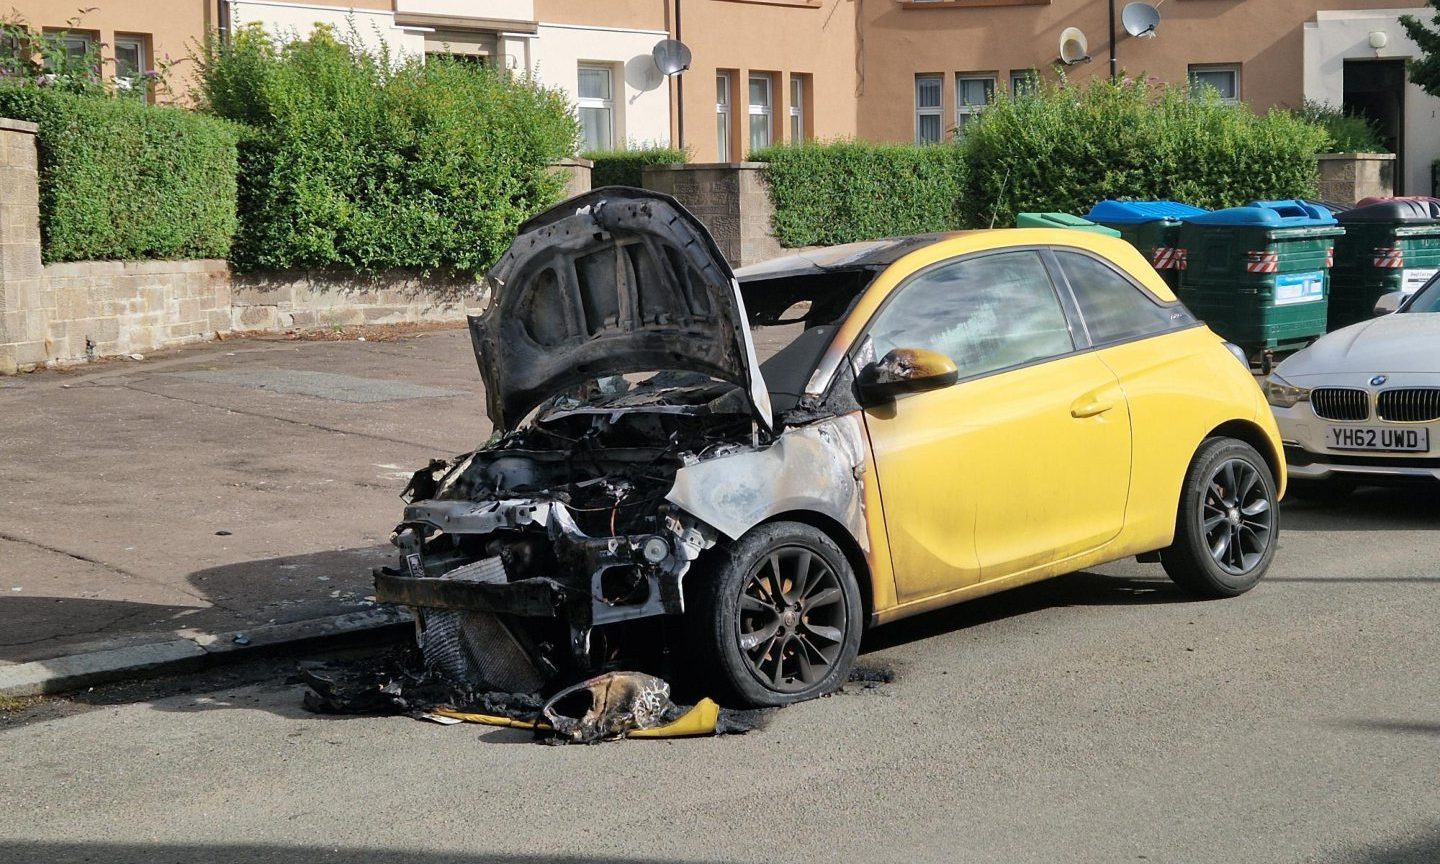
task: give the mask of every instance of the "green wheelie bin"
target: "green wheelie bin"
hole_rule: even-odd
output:
[[[1046,212],[1040,213],[1029,212],[1016,214],[1016,228],[1061,228],[1086,231],[1120,238],[1121,232],[1094,223],[1071,214],[1056,212]]]
[[[1187,268],[1186,251],[1179,244],[1179,233],[1183,218],[1205,214],[1207,210],[1178,202],[1158,200],[1152,201],[1129,201],[1105,200],[1097,203],[1086,216],[1088,220],[1119,231],[1121,237],[1136,247],[1172,289],[1178,289],[1181,271]]]
[[[1180,231],[1180,246],[1186,250],[1188,265],[1181,273],[1179,297],[1192,312],[1223,337],[1245,349],[1248,354],[1262,357],[1266,367],[1273,352],[1300,348],[1326,332],[1329,273],[1335,241],[1345,232],[1326,208],[1300,200],[1252,202],[1246,206],[1215,211],[1185,218]]]
[[[1363,202],[1355,208],[1337,215],[1336,219],[1345,228],[1345,235],[1336,242],[1328,317],[1329,330],[1333,330],[1374,317],[1374,309],[1381,296],[1390,293],[1412,294],[1440,269],[1440,200],[1432,198],[1388,198]]]

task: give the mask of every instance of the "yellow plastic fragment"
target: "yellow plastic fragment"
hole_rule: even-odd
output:
[[[628,732],[627,738],[660,738],[683,737],[714,734],[718,719],[720,706],[709,698],[703,698],[687,712],[672,722],[662,726]],[[466,722],[501,727],[549,731],[553,728],[547,724],[520,720],[502,716],[463,712],[437,707],[431,713],[442,716],[455,718]]]
[[[538,729],[548,731],[552,728],[547,724],[521,720],[502,716],[462,712],[444,708],[436,708],[431,713],[442,716],[455,718],[466,722],[503,727],[523,729]]]
[[[683,715],[670,723],[662,726],[629,732],[627,737],[638,738],[658,738],[681,737],[714,734],[719,714],[719,705],[709,698],[702,698],[699,702]]]

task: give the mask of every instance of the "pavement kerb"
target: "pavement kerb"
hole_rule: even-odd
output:
[[[0,667],[0,696],[21,697],[59,694],[98,684],[176,673],[295,650],[319,648],[394,638],[410,631],[414,624],[407,611],[396,607],[381,607],[342,615],[257,627],[252,629],[105,648],[101,646],[76,654]]]

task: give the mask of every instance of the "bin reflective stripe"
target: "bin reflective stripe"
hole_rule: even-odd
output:
[[[1278,271],[1278,253],[1274,251],[1249,251],[1247,255],[1246,271],[1250,273],[1273,273]]]
[[[1377,268],[1397,269],[1404,267],[1404,260],[1403,249],[1395,247],[1377,247],[1374,251],[1373,266]]]
[[[1326,253],[1326,262],[1325,266],[1328,268],[1333,268],[1334,264],[1334,247],[1332,246],[1327,248]]]
[[[1154,247],[1152,253],[1152,266],[1157,270],[1163,270],[1167,269],[1182,270],[1186,269],[1187,261],[1187,249],[1172,247]]]

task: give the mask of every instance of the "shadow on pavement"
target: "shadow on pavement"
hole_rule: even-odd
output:
[[[1282,531],[1318,532],[1339,531],[1427,531],[1440,529],[1440,484],[1429,484],[1424,486],[1378,487],[1363,488],[1344,498],[1329,500],[1288,495],[1282,506]]]
[[[593,855],[502,854],[479,852],[429,852],[325,846],[281,846],[261,844],[179,844],[169,843],[141,844],[73,842],[55,843],[21,841],[6,843],[0,850],[0,864],[100,864],[156,864],[160,862],[205,862],[209,864],[253,864],[260,861],[269,864],[492,864],[619,864],[660,864],[663,859],[622,858]],[[708,857],[695,860],[715,860]]]
[[[1139,605],[1164,603],[1205,602],[1182,591],[1161,574],[1152,579],[1115,577],[1083,571],[1006,591],[991,596],[965,602],[867,631],[861,650],[862,654],[1049,608],[1070,606]]]
[[[131,600],[43,596],[8,592],[0,595],[0,661],[23,662],[48,659],[98,647],[103,641],[136,644],[183,637],[197,633],[221,633],[353,612],[374,607],[364,599],[372,594],[371,568],[392,560],[393,549],[389,544],[239,562],[197,571],[186,577],[193,603],[148,603]],[[168,596],[184,596],[181,592],[170,591]]]

